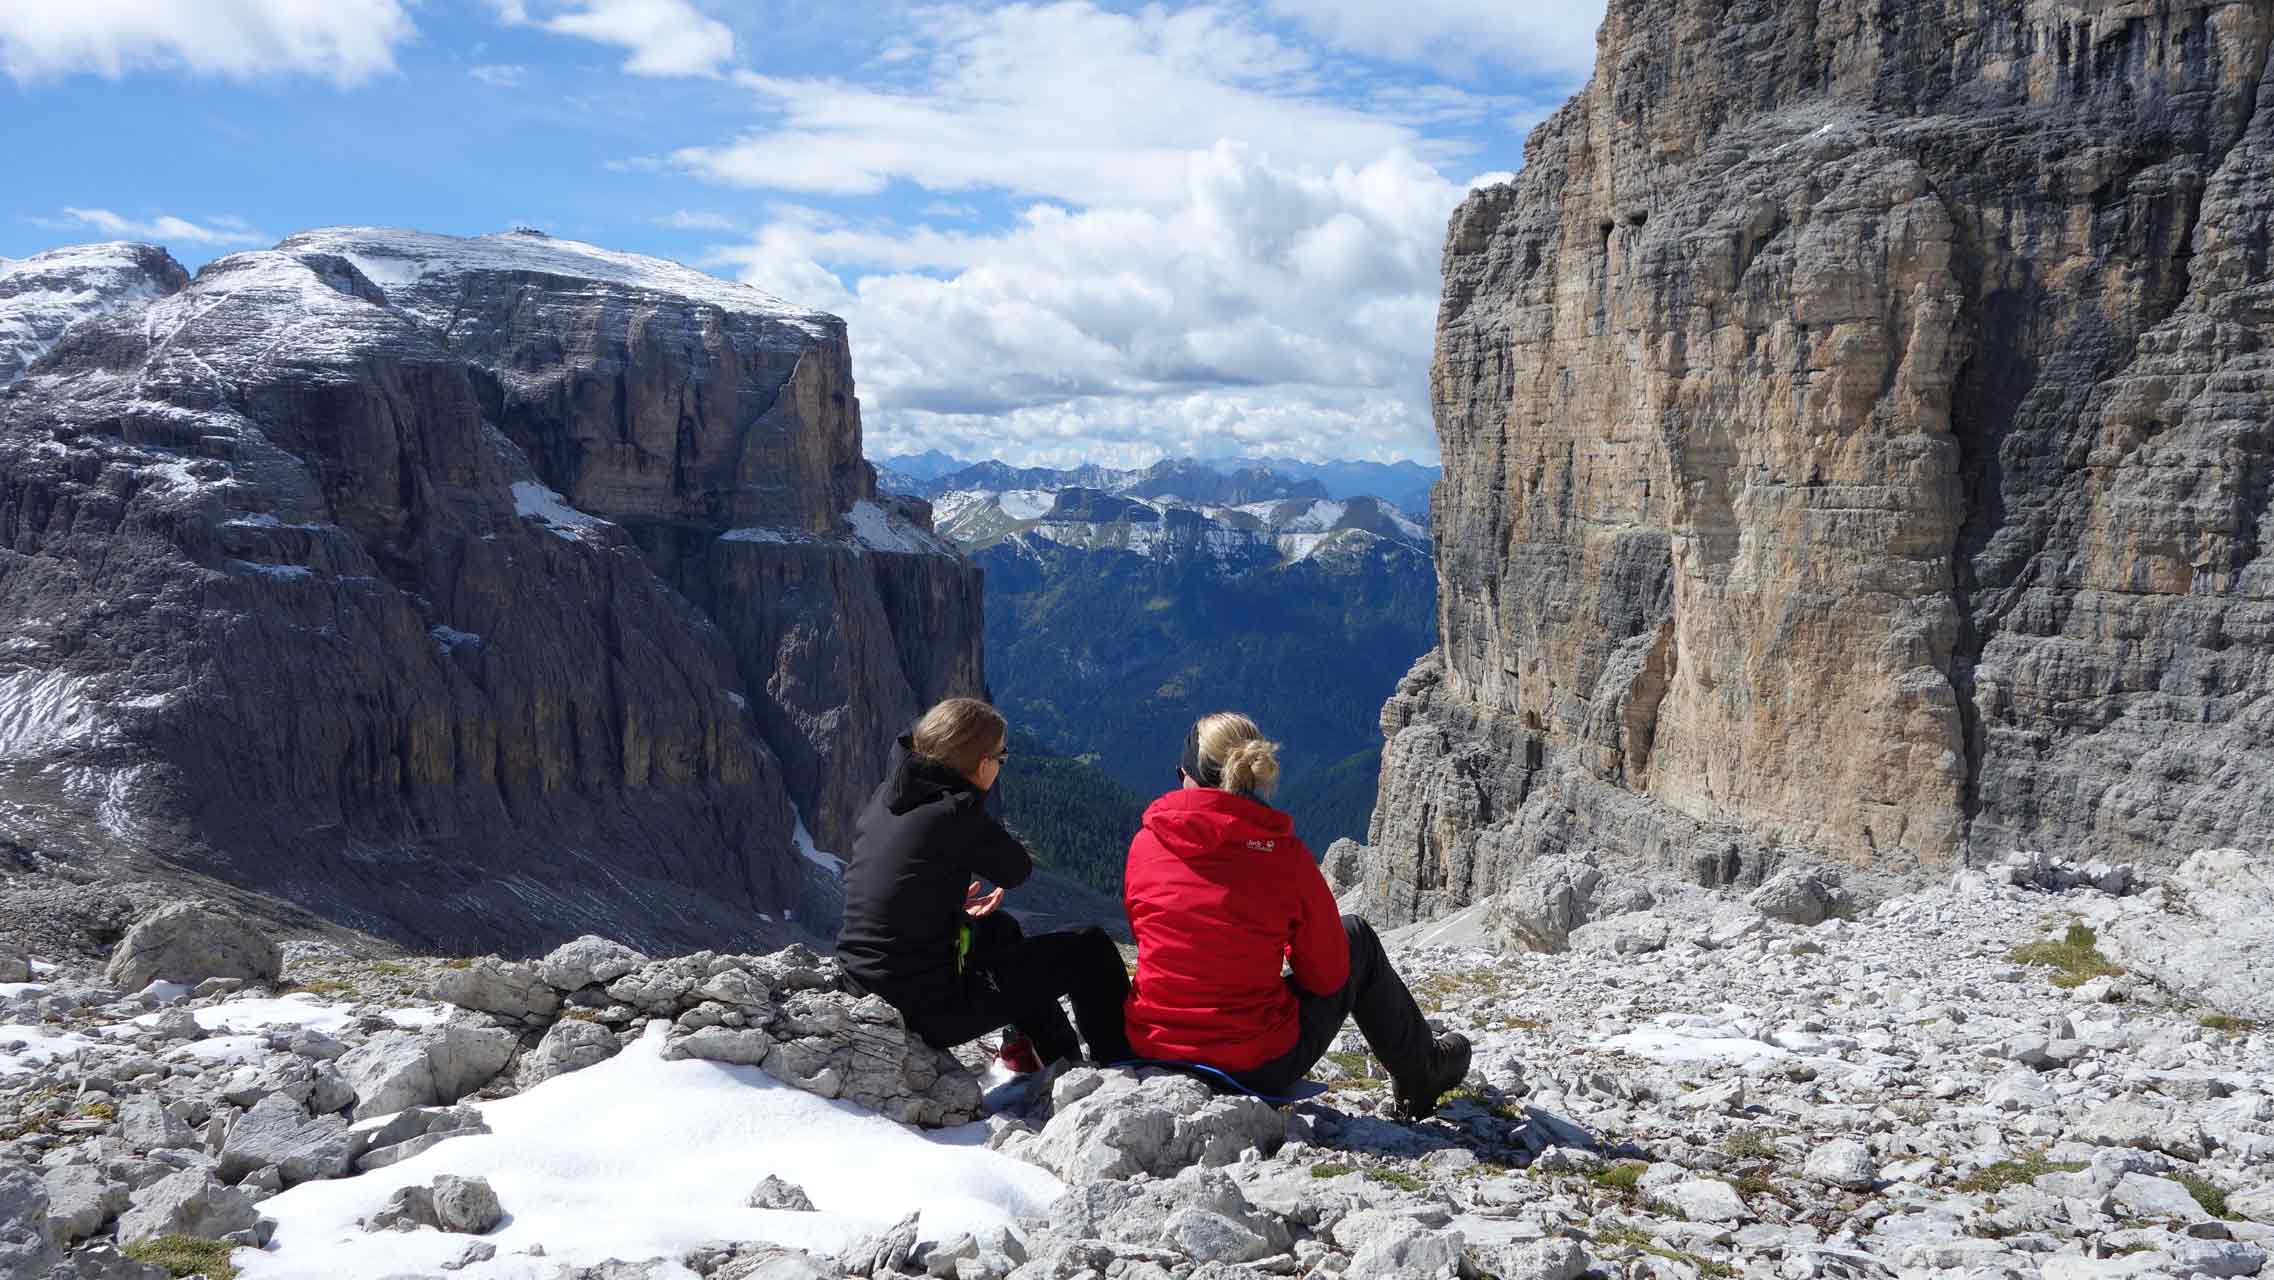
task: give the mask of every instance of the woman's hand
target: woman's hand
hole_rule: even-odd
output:
[[[984,886],[982,881],[973,879],[967,889],[967,897],[964,909],[969,917],[978,918],[991,914],[999,907],[1006,891],[999,887],[989,893],[983,892]]]

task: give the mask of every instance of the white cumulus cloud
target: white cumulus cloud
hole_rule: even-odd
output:
[[[276,75],[309,75],[351,86],[395,70],[394,49],[415,36],[415,27],[400,0],[69,0],[0,0],[0,69],[19,84],[86,72],[114,79],[136,70],[162,70],[245,79]]]
[[[1118,13],[1079,3],[928,10],[906,31],[908,75],[890,84],[745,76],[773,122],[732,141],[676,151],[665,162],[718,184],[813,196],[858,197],[909,184],[937,193],[912,220],[785,205],[748,241],[715,249],[712,262],[771,292],[848,318],[873,454],[930,447],[1043,462],[1145,462],[1166,454],[1294,453],[1314,457],[1434,457],[1427,388],[1445,223],[1478,168],[1421,123],[1482,112],[1519,130],[1550,110],[1547,99],[1486,99],[1445,87],[1380,92],[1269,32],[1252,11],[1213,6]],[[1017,213],[1009,226],[974,225],[963,193],[1009,196]]]
[[[201,222],[161,213],[142,219],[130,218],[104,208],[65,207],[62,217],[35,219],[40,225],[59,230],[92,230],[116,238],[213,246],[265,244],[275,239],[236,216],[210,217]]]
[[[509,25],[534,24],[552,32],[619,47],[629,52],[622,69],[631,74],[664,77],[717,75],[736,55],[733,29],[700,11],[690,0],[490,0],[499,20]]]
[[[1458,73],[1472,73],[1491,66],[1555,77],[1585,77],[1594,63],[1597,33],[1606,10],[1602,0],[1334,0],[1267,0],[1270,10],[1349,52],[1398,62],[1419,63]]]

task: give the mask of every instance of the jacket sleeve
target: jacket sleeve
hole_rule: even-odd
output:
[[[976,808],[970,811],[968,856],[975,875],[1003,888],[1016,888],[1031,877],[1034,865],[1031,856],[1019,840],[993,818]]]
[[[1348,979],[1350,969],[1347,937],[1338,905],[1318,868],[1310,862],[1308,854],[1298,848],[1299,860],[1291,878],[1297,893],[1296,916],[1288,957],[1295,984],[1308,995],[1323,996],[1338,992]]]

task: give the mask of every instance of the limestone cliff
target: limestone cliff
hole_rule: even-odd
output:
[[[2274,286],[2274,3],[2173,0],[1611,0],[1590,85],[1533,135],[1517,181],[1473,194],[1451,220],[1432,389],[1446,472],[1435,497],[1441,641],[1383,713],[1389,742],[1370,855],[1343,850],[1335,865],[1391,914],[1412,917],[1487,897],[1543,851],[1601,848],[1711,880],[1750,879],[1791,850],[1903,875],[2014,847],[2169,863],[2204,845],[2274,846]]]
[[[591,928],[651,946],[733,944],[828,903],[793,835],[801,813],[822,847],[845,847],[856,802],[880,774],[888,743],[929,699],[983,688],[978,571],[931,532],[923,504],[878,497],[866,462],[843,322],[673,265],[530,234],[465,239],[335,228],[215,261],[191,280],[158,250],[111,245],[117,287],[81,293],[80,312],[31,333],[0,397],[0,719],[0,836],[19,865],[74,874],[193,873],[287,900],[325,919],[435,948],[532,948]],[[28,286],[0,309],[52,315],[55,298]]]

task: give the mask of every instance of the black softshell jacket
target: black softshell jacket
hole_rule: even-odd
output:
[[[836,952],[849,974],[863,987],[903,1006],[923,999],[927,992],[954,990],[958,979],[958,945],[968,885],[975,877],[1009,889],[1027,881],[1034,867],[1029,853],[984,807],[985,795],[958,773],[914,756],[905,736],[894,751],[890,772],[859,814],[850,862],[844,874],[846,903]]]

